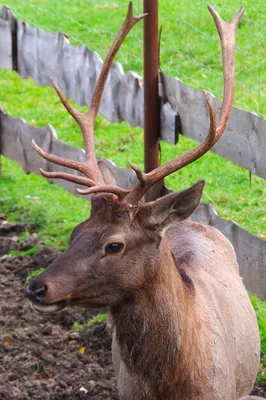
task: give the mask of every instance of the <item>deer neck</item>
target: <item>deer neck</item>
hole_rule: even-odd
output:
[[[143,382],[148,387],[155,389],[155,393],[167,393],[170,400],[171,396],[169,387],[179,386],[184,377],[189,381],[190,391],[193,385],[191,380],[197,380],[201,374],[202,359],[197,363],[197,353],[203,350],[203,342],[199,343],[200,338],[199,331],[199,322],[195,313],[195,293],[192,281],[186,276],[185,272],[176,266],[167,240],[163,240],[160,257],[155,266],[158,272],[153,281],[140,290],[133,296],[110,310],[116,333],[116,337],[120,350],[121,357],[128,371]]]

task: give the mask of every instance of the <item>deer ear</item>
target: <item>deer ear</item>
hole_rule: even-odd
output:
[[[150,227],[155,227],[163,229],[172,224],[173,222],[182,221],[192,215],[199,205],[201,198],[205,181],[201,180],[189,188],[179,192],[173,192],[153,202],[147,203],[142,206],[139,211],[138,214],[143,224]]]

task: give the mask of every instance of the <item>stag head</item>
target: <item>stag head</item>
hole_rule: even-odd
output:
[[[85,307],[96,307],[116,305],[124,299],[131,296],[148,282],[152,282],[154,277],[158,272],[157,263],[160,258],[160,246],[164,231],[173,221],[181,221],[189,217],[199,204],[204,183],[200,181],[188,189],[178,193],[173,193],[154,202],[141,205],[137,208],[126,203],[120,201],[113,194],[95,195],[92,201],[91,218],[75,227],[71,235],[70,247],[51,264],[44,273],[34,279],[27,289],[27,295],[33,302],[36,308],[42,311],[51,311],[58,310],[67,305],[77,305]]]
[[[131,168],[135,171],[138,181],[132,189],[124,190],[108,182],[108,175],[100,167],[95,155],[93,131],[95,119],[99,109],[102,92],[113,59],[128,32],[144,15],[133,17],[130,2],[127,16],[106,58],[94,92],[90,109],[87,113],[79,113],[70,104],[58,86],[52,82],[63,104],[80,126],[84,138],[87,160],[83,163],[70,160],[46,153],[33,142],[33,147],[46,160],[83,172],[84,177],[62,172],[41,172],[45,177],[64,179],[89,187],[85,190],[78,189],[79,194],[93,194],[90,218],[73,229],[69,248],[63,253],[39,276],[33,279],[26,289],[26,294],[38,310],[50,312],[61,309],[67,305],[77,305],[89,307],[97,307],[117,304],[137,291],[152,280],[160,272],[162,249],[167,243],[167,238],[164,234],[169,225],[185,220],[193,213],[200,203],[204,181],[200,181],[186,190],[168,195],[153,202],[145,203],[140,202],[147,190],[167,176],[191,163],[203,155],[214,145],[224,132],[232,108],[234,88],[235,32],[243,12],[243,7],[230,22],[223,21],[213,8],[209,8],[215,22],[221,39],[224,71],[224,97],[218,121],[214,109],[205,93],[210,116],[209,132],[205,140],[194,149],[187,152],[150,172],[145,174],[136,166],[130,163]]]

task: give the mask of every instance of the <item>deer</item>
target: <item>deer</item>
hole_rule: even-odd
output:
[[[148,190],[169,175],[183,168],[208,152],[224,132],[231,112],[234,96],[235,52],[235,38],[238,24],[244,11],[243,6],[230,22],[225,22],[212,7],[208,6],[217,28],[221,40],[224,74],[224,94],[219,119],[207,93],[205,97],[210,121],[207,137],[193,149],[145,174],[139,167],[129,162],[137,178],[134,186],[128,190],[118,187],[111,173],[96,158],[94,139],[94,126],[108,72],[115,56],[128,33],[145,15],[133,16],[132,3],[129,3],[127,15],[107,55],[93,93],[91,105],[88,111],[81,113],[73,107],[57,84],[53,80],[53,85],[63,105],[79,125],[84,139],[86,158],[84,162],[67,159],[45,152],[33,141],[33,148],[46,160],[82,173],[78,175],[65,172],[49,172],[41,170],[43,177],[64,179],[86,187],[78,190],[78,194],[91,194],[91,213],[89,218],[75,227],[71,235],[69,248],[55,259],[43,273],[33,279],[25,289],[25,294],[37,311],[49,313],[61,310],[67,306],[80,306],[86,308],[108,307],[112,329],[112,357],[120,400],[220,400],[253,399],[248,396],[253,386],[258,369],[260,353],[260,340],[256,316],[241,278],[235,252],[229,241],[214,227],[195,222],[190,218],[200,203],[205,181],[200,180],[187,189],[167,194],[152,201],[145,201]]]

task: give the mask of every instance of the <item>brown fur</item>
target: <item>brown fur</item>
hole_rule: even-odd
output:
[[[256,377],[260,353],[258,328],[255,315],[239,274],[234,250],[225,237],[215,229],[186,220],[198,205],[203,185],[196,184],[186,191],[169,195],[152,203],[145,204],[133,209],[129,205],[118,202],[113,195],[95,196],[92,206],[91,218],[75,228],[72,234],[70,248],[58,257],[45,272],[31,282],[28,289],[31,293],[42,284],[46,285],[46,293],[39,307],[45,307],[65,301],[70,305],[82,305],[86,307],[99,307],[109,305],[113,328],[113,361],[118,380],[119,395],[121,400],[236,400],[248,394]],[[124,249],[117,254],[106,254],[106,244],[123,242]]]

